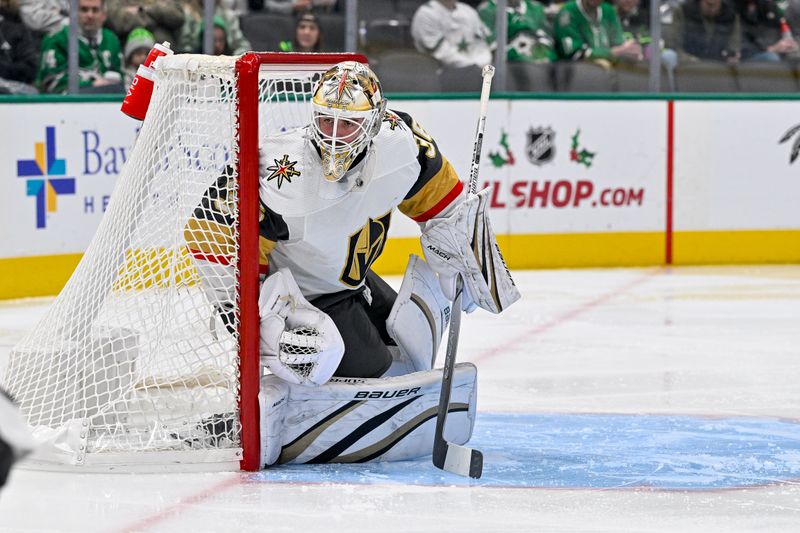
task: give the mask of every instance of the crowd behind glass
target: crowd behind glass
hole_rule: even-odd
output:
[[[235,55],[248,51],[360,51],[366,53],[387,91],[442,92],[475,91],[480,83],[479,68],[505,52],[500,89],[529,92],[693,91],[718,92],[795,92],[800,51],[792,30],[800,28],[800,0],[660,0],[658,13],[651,17],[651,0],[572,0],[550,3],[528,0],[221,0],[77,0],[78,93],[122,93],[154,43],[168,41],[176,52]],[[0,94],[67,93],[70,25],[70,0],[0,0]],[[498,3],[507,11],[504,22],[497,19]],[[212,37],[205,39],[206,21],[213,21]],[[497,32],[507,37],[498,52]],[[212,7],[213,14],[204,15],[204,7]]]

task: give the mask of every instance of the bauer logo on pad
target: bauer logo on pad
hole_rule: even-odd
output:
[[[27,196],[34,196],[36,208],[36,229],[42,229],[46,227],[47,214],[57,211],[57,198],[59,194],[75,194],[75,178],[66,176],[66,163],[64,159],[58,159],[56,151],[56,131],[54,126],[47,126],[45,132],[45,140],[34,142],[34,159],[17,159],[17,176],[27,179]]]

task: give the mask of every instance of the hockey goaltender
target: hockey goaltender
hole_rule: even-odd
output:
[[[442,372],[431,370],[449,315],[458,276],[463,278],[462,309],[468,313],[479,307],[496,314],[504,310],[520,296],[503,261],[487,213],[487,191],[468,196],[451,163],[440,152],[434,139],[408,114],[387,109],[378,78],[366,65],[343,61],[326,72],[314,88],[310,126],[262,139],[260,174],[261,223],[261,268],[265,275],[260,294],[261,361],[270,372],[261,379],[262,467],[277,463],[361,462],[371,460],[398,460],[430,454]],[[235,288],[219,281],[230,267],[226,261],[217,261],[203,243],[214,242],[218,251],[219,235],[227,235],[225,184],[229,176],[223,175],[199,205],[184,233],[207,293],[225,325],[231,324]],[[420,225],[425,260],[412,255],[398,294],[369,268],[383,251],[394,207]],[[475,413],[476,369],[472,364],[456,364],[447,429],[448,439],[464,444],[471,436]]]

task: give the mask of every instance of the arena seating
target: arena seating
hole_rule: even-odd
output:
[[[393,51],[386,51],[378,55],[370,56],[370,61],[386,92],[440,92],[442,88],[439,76],[439,63],[429,56],[413,50],[395,50]]]
[[[426,0],[371,0],[359,3],[358,20],[358,49],[367,54],[389,92],[477,92],[481,81],[477,68],[455,69],[444,67],[431,58],[415,50],[410,32],[410,23],[415,11]],[[508,65],[506,90],[510,92],[572,92],[647,92],[649,88],[648,63],[619,64],[609,69],[590,63],[559,62],[549,65],[514,63]],[[798,90],[798,78],[795,65],[743,64],[735,68],[724,64],[700,62],[678,66],[675,75],[675,90],[682,92],[793,92]],[[276,50],[280,41],[292,39],[294,20],[291,16],[254,12],[242,17],[242,28],[256,50]],[[323,45],[324,51],[338,51],[344,49],[345,29],[344,12],[319,13],[324,35]],[[662,70],[660,91],[667,92],[671,89],[666,72]]]
[[[743,63],[737,67],[739,90],[743,92],[764,93],[789,93],[798,91],[797,71],[795,65],[787,62],[777,63],[755,62],[751,63]]]

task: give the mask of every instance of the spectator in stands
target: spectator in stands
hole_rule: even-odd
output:
[[[121,39],[126,38],[134,28],[143,27],[152,33],[156,42],[165,42],[176,43],[177,36],[184,23],[184,15],[181,0],[107,0],[108,22],[107,26]]]
[[[38,51],[29,30],[19,19],[19,5],[17,0],[0,0],[0,94],[34,94],[38,91],[31,85],[35,79],[38,62]]]
[[[176,51],[182,53],[202,53],[203,43],[201,39],[201,33],[203,26],[203,0],[184,0],[184,23],[179,36]],[[238,55],[246,52],[251,49],[250,43],[244,35],[239,24],[239,18],[234,11],[224,6],[221,0],[216,0],[215,17],[219,17],[224,23],[226,35],[226,45],[231,54]]]
[[[536,62],[549,62],[556,59],[551,26],[547,19],[543,5],[535,0],[507,0],[507,24],[508,40],[507,61]],[[496,0],[489,0],[480,5],[479,10],[480,17],[489,30],[488,42],[494,46],[496,22]]]
[[[571,0],[564,5],[557,15],[554,25],[554,31],[557,52],[560,58],[577,61],[582,60],[597,62],[606,65],[619,59],[642,60],[644,56],[641,45],[633,38],[625,39],[620,21],[613,6],[600,0]]]
[[[280,50],[284,52],[320,52],[322,43],[322,31],[317,17],[311,11],[305,11],[297,17],[295,28],[295,34],[292,41],[282,41],[280,44]]]
[[[78,44],[79,84],[82,92],[122,92],[122,53],[119,40],[111,30],[103,27],[106,19],[105,5],[103,0],[79,0],[78,24],[79,28]],[[41,50],[42,55],[40,67],[37,77],[37,84],[41,91],[51,93],[64,93],[68,85],[68,61],[67,56],[69,27],[64,27],[55,34],[47,37],[43,40]]]
[[[615,6],[622,28],[624,41],[634,40],[640,44],[645,59],[649,59],[652,41],[650,34],[650,19],[649,0],[643,4],[641,0],[615,0]],[[678,55],[676,51],[665,47],[662,39],[661,46],[661,63],[667,73],[669,87],[674,88],[674,71],[678,62]]]
[[[444,65],[451,67],[481,66],[491,63],[492,55],[486,39],[489,33],[475,9],[457,0],[430,0],[417,9],[413,16],[411,24],[411,32],[415,45],[420,51],[430,54]]]
[[[722,61],[734,64],[739,61],[741,46],[741,31],[739,18],[734,9],[726,0],[688,0],[674,10],[671,38],[668,42],[668,46],[678,51],[682,61],[687,60],[705,60]]]
[[[782,37],[781,31],[782,12],[773,0],[735,0],[735,8],[741,22],[742,33],[741,56],[742,61],[767,61],[776,62],[780,61],[784,55],[798,52],[798,44],[794,38],[790,36]]]
[[[791,33],[796,32],[800,27],[800,0],[788,0],[785,10],[785,19],[788,25],[788,31]]]
[[[263,9],[269,12],[285,14],[290,14],[305,11],[312,8],[312,0],[260,0],[260,2],[251,2],[251,9]]]
[[[20,0],[20,16],[25,25],[32,31],[38,34],[51,35],[55,33],[65,26],[69,24],[69,14],[70,0]]]
[[[289,14],[298,13],[312,9],[317,9],[332,10],[336,4],[336,0],[251,0],[250,5],[251,9],[256,10],[264,9],[269,12],[284,14]]]
[[[133,29],[127,37],[124,52],[125,65],[124,70],[124,86],[129,87],[135,76],[138,68],[144,62],[155,43],[154,35],[145,28],[139,27]]]
[[[615,0],[614,4],[623,30],[623,38],[637,40],[643,47],[650,42],[649,30],[650,22],[650,16],[649,1],[642,5],[641,0]]]
[[[249,5],[252,0],[223,0],[222,3],[223,7],[225,7],[231,10],[239,16],[243,16],[249,13]]]
[[[230,55],[230,50],[228,46],[227,33],[227,29],[225,21],[220,17],[216,16],[213,21],[214,25],[214,31],[212,40],[213,46],[212,55]],[[204,23],[199,36],[200,42],[203,42],[205,30]]]

